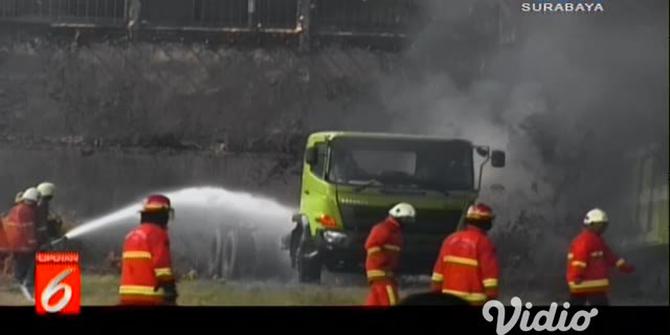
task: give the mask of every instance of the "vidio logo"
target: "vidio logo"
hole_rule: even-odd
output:
[[[559,331],[564,332],[572,330],[575,331],[583,331],[587,329],[592,318],[598,315],[598,311],[595,307],[589,311],[579,310],[570,318],[570,322],[566,323],[569,315],[568,311],[570,304],[566,302],[563,305],[563,309],[558,317],[558,321],[554,323],[558,306],[555,302],[551,303],[548,310],[541,310],[534,315],[531,322],[531,311],[532,305],[529,301],[525,304],[526,310],[522,310],[524,305],[521,299],[517,297],[513,297],[510,302],[514,309],[512,315],[508,321],[505,321],[505,307],[502,302],[495,300],[488,301],[483,307],[482,314],[486,321],[491,322],[495,319],[492,314],[492,310],[496,310],[496,333],[499,335],[507,334],[520,321],[519,329],[524,332],[533,331]]]

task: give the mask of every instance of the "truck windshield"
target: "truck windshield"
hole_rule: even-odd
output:
[[[331,143],[331,155],[327,177],[329,181],[339,184],[358,186],[362,188],[378,186],[382,187],[407,188],[443,191],[454,190],[473,190],[473,164],[472,147],[468,142],[455,140],[447,141],[396,139],[366,139],[336,138]]]

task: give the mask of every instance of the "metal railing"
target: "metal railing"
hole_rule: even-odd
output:
[[[0,0],[0,20],[39,23],[73,23],[108,24],[125,25],[128,21],[128,17],[132,2],[140,3],[139,20],[144,28],[176,29],[185,28],[209,30],[219,28],[256,30],[281,29],[295,30],[302,26],[300,16],[310,15],[314,34],[339,32],[350,33],[390,32],[394,33],[404,31],[416,8],[415,0]],[[301,2],[308,2],[308,13],[300,13]]]
[[[297,6],[298,0],[169,0],[142,0],[141,18],[144,25],[150,27],[175,28],[244,29],[249,30],[292,29],[297,28]]]
[[[405,32],[409,23],[416,13],[417,9],[415,0],[340,0],[336,1],[328,0],[312,0],[314,7],[312,18],[313,23],[312,27],[315,34],[349,34],[353,32],[366,33],[401,33]]]
[[[0,0],[0,20],[9,21],[56,24],[66,22],[74,24],[85,23],[92,23],[104,25],[108,24],[115,25],[125,24],[126,18],[126,0]]]
[[[298,0],[256,0],[256,15],[257,25],[278,28],[294,28],[297,26],[298,14]]]
[[[420,13],[428,0],[0,0],[0,22],[37,23],[63,27],[77,27],[82,25],[93,28],[100,26],[127,28],[131,35],[137,31],[165,30],[219,32],[261,32],[300,35],[300,44],[309,45],[310,36],[366,36],[404,37],[411,25],[422,20]],[[486,34],[499,29],[500,22],[490,18],[498,9],[494,7],[488,8],[479,11],[484,18],[473,16],[473,20],[483,22],[477,27],[482,27]],[[497,0],[504,6],[505,0]],[[476,0],[469,0],[475,6]]]

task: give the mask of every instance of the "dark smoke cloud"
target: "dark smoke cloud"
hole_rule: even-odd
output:
[[[385,116],[391,120],[389,130],[465,138],[507,150],[508,166],[501,170],[487,169],[481,198],[494,204],[499,215],[498,226],[493,232],[498,241],[508,282],[506,291],[518,294],[542,294],[534,300],[565,294],[562,273],[569,240],[579,231],[581,218],[588,209],[598,206],[608,211],[613,223],[607,235],[615,249],[620,249],[621,241],[638,239],[641,229],[634,216],[633,154],[644,148],[655,147],[662,171],[668,171],[668,3],[663,1],[607,1],[605,14],[521,14],[519,2],[510,2],[509,20],[514,24],[505,26],[506,32],[516,37],[515,43],[501,45],[484,37],[488,28],[485,17],[472,26],[472,10],[461,1],[433,1],[424,27],[417,32],[397,69],[385,75],[378,86]],[[660,275],[667,268],[667,252],[638,259],[639,267]],[[639,297],[638,303],[666,300],[649,295]],[[546,276],[519,276],[518,273],[542,273]],[[505,191],[489,186],[502,183]]]
[[[508,150],[510,164],[506,170],[489,171],[486,177],[490,183],[504,183],[510,195],[517,197],[516,206],[526,208],[529,202],[544,203],[558,213],[566,225],[575,225],[586,210],[595,206],[603,206],[622,222],[631,218],[631,207],[624,206],[629,198],[632,162],[624,157],[644,146],[656,145],[666,165],[668,148],[668,80],[667,1],[627,1],[607,2],[605,14],[522,14],[518,3],[510,2],[509,18],[516,30],[516,43],[500,46],[482,37],[487,24],[485,19],[473,26],[466,23],[472,19],[472,6],[461,1],[435,1],[430,9],[430,22],[416,36],[405,54],[402,70],[414,71],[412,76],[391,74],[380,83],[380,90],[385,109],[392,119],[392,130],[417,132],[469,138],[476,142]]]

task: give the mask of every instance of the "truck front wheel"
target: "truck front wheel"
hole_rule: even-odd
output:
[[[300,254],[297,262],[299,282],[304,283],[310,283],[319,284],[321,281],[322,264],[318,256],[314,256],[313,258],[308,258],[307,255]]]
[[[295,255],[298,274],[298,279],[300,283],[312,283],[319,284],[321,281],[322,263],[317,249],[310,235],[310,232],[308,227],[303,226],[300,232],[300,238],[297,244],[297,250],[295,251]]]

